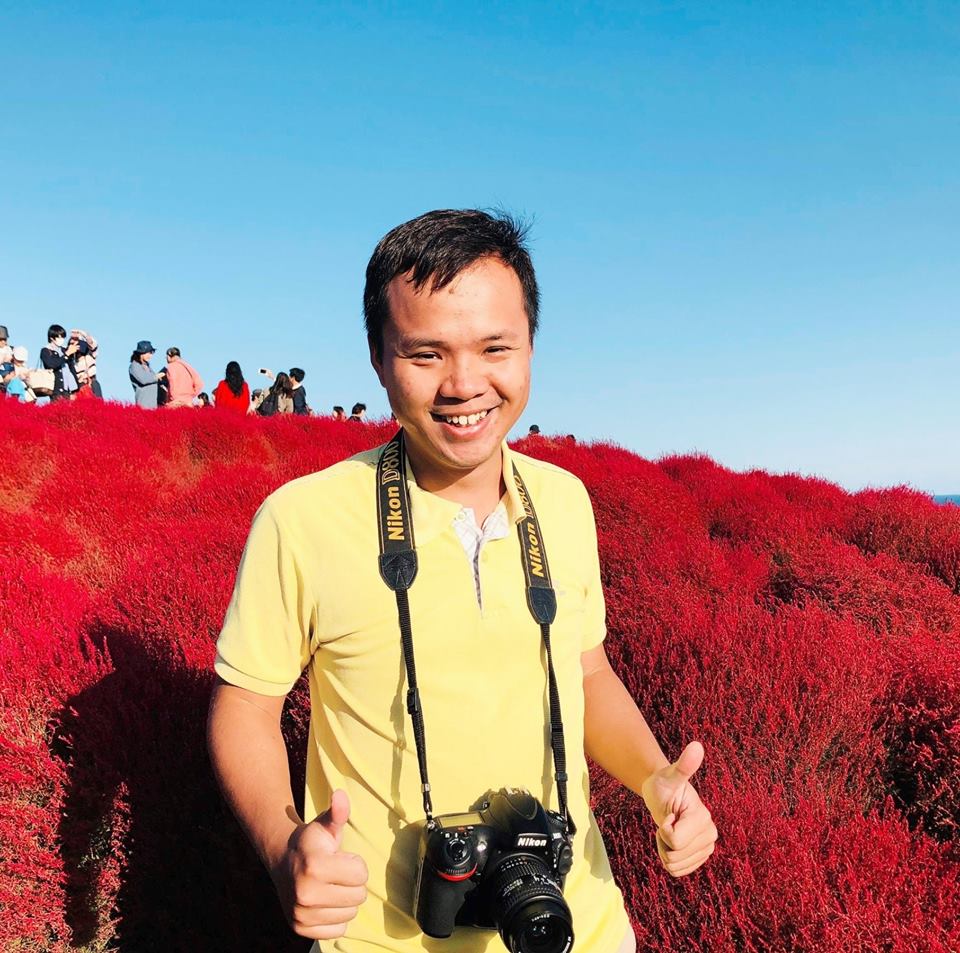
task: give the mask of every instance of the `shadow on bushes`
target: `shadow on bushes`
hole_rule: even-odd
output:
[[[205,754],[205,720],[212,676],[188,667],[173,654],[162,657],[128,631],[94,629],[90,636],[110,654],[114,670],[96,684],[72,697],[61,713],[54,748],[67,765],[68,781],[60,832],[68,898],[67,916],[75,947],[107,945],[127,951],[304,951],[310,943],[294,936],[285,923],[270,880],[221,797]]]

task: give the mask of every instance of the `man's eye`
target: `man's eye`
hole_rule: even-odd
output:
[[[420,352],[412,355],[412,358],[416,360],[431,360],[439,356],[434,352]]]

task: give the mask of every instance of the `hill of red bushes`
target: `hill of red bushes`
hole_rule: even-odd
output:
[[[703,871],[677,882],[661,872],[641,802],[596,772],[593,800],[644,951],[960,951],[960,511],[903,488],[849,494],[822,480],[727,471],[704,457],[675,457],[653,463],[613,446],[519,443],[520,448],[578,473],[594,497],[608,609],[608,653],[670,755],[695,736],[706,744],[707,760],[696,781],[722,832],[717,852]],[[236,420],[213,411],[144,412],[119,406],[63,405],[39,409],[0,403],[0,511],[5,529],[0,586],[0,950],[291,951],[305,947],[285,929],[269,882],[220,799],[206,760],[203,738],[213,647],[252,515],[263,497],[280,484],[384,440],[388,429],[305,419]],[[301,778],[307,698],[299,691],[287,706],[286,725],[294,768]]]

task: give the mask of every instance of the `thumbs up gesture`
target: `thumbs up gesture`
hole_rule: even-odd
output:
[[[298,935],[313,939],[332,939],[344,935],[349,921],[353,919],[366,898],[367,867],[361,856],[341,851],[342,834],[349,818],[350,806],[346,791],[338,790],[333,794],[329,809],[311,822],[300,825],[291,835],[285,853],[274,867],[272,873],[287,920]]]
[[[686,875],[700,867],[713,852],[718,834],[710,813],[690,782],[690,778],[700,767],[704,759],[704,748],[700,742],[694,741],[687,745],[676,762],[652,773],[642,784],[642,796],[657,826],[657,850],[663,866],[674,878]]]

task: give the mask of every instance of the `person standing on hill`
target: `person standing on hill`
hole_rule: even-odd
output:
[[[75,359],[76,376],[79,387],[79,394],[102,399],[102,390],[97,379],[97,363],[98,342],[89,332],[75,328],[70,334],[70,343],[76,342],[82,346]]]
[[[700,742],[691,742],[671,764],[604,654],[605,614],[593,513],[586,489],[573,474],[511,450],[505,439],[528,403],[540,295],[522,229],[506,216],[450,210],[428,213],[389,232],[377,246],[367,268],[364,307],[370,359],[401,429],[387,444],[287,484],[268,497],[254,519],[218,645],[208,730],[211,760],[225,795],[273,878],[286,917],[297,934],[318,940],[320,951],[490,953],[504,948],[496,931],[455,926],[450,942],[425,936],[416,906],[423,818],[433,815],[446,826],[428,828],[439,870],[426,866],[427,883],[457,898],[482,859],[472,848],[473,807],[491,791],[524,789],[560,818],[572,840],[562,893],[532,865],[497,868],[511,891],[510,925],[525,932],[510,950],[568,951],[570,920],[582,953],[631,953],[636,943],[589,802],[587,755],[643,799],[654,821],[658,854],[672,876],[690,874],[709,858],[718,832],[690,780],[705,758]],[[280,720],[285,697],[306,667],[309,673],[311,716],[303,819],[296,813]],[[545,836],[510,840],[521,860]]]
[[[215,407],[241,415],[246,415],[250,407],[250,393],[249,386],[243,376],[239,363],[231,360],[226,366],[224,379],[220,381],[214,391],[213,398]]]
[[[156,350],[149,340],[142,340],[137,343],[136,349],[131,356],[129,368],[129,376],[133,387],[135,403],[138,407],[146,409],[156,409],[158,405],[158,394],[160,381],[165,378],[165,371],[156,372],[149,366],[149,362]]]
[[[50,398],[51,402],[63,399],[74,399],[78,390],[75,362],[76,356],[81,353],[86,353],[86,346],[75,339],[68,344],[65,328],[55,324],[48,327],[48,343],[40,352],[41,363],[43,367],[54,372],[54,386]]]
[[[291,395],[293,402],[293,408],[292,412],[297,415],[310,415],[311,411],[306,401],[306,391],[302,383],[305,376],[305,371],[298,367],[292,367],[289,372],[289,376],[291,388]]]
[[[195,399],[203,389],[203,382],[200,376],[192,366],[182,359],[180,348],[172,347],[167,350],[166,382],[169,395],[169,399],[165,406],[169,408],[192,407]]]
[[[9,332],[6,326],[0,325],[0,363],[10,363],[13,359],[13,349],[9,343]]]
[[[11,362],[0,363],[0,395],[13,400],[24,401],[26,397],[26,388],[23,380],[17,376],[15,365]]]
[[[348,418],[343,407],[339,405],[334,405],[332,409],[332,415],[334,420],[340,421],[344,421]]]
[[[364,403],[357,402],[352,406],[351,414],[348,419],[349,421],[358,422],[364,422],[365,415],[367,409]]]

